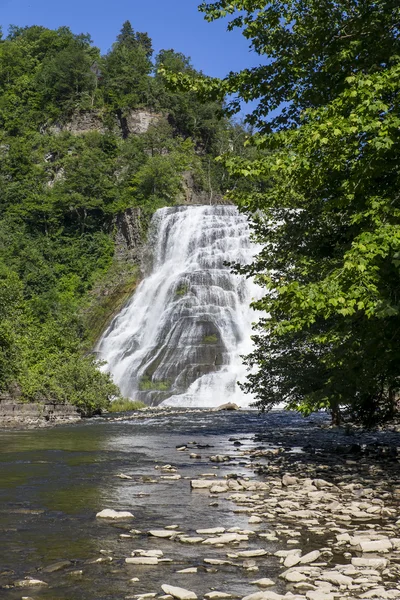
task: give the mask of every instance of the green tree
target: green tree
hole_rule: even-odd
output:
[[[253,305],[268,315],[261,319],[254,338],[256,350],[246,359],[251,372],[244,387],[255,394],[262,409],[283,401],[306,412],[329,406],[337,419],[342,405],[369,424],[394,413],[400,388],[399,304],[400,208],[398,199],[400,146],[399,28],[400,6],[392,0],[357,2],[351,0],[325,1],[247,2],[221,0],[201,7],[209,20],[232,15],[228,28],[240,27],[255,51],[267,59],[265,65],[231,74],[221,82],[201,80],[191,85],[201,95],[237,94],[229,109],[236,110],[240,100],[258,100],[258,105],[248,120],[260,128],[251,141],[259,155],[250,160],[226,154],[225,163],[236,180],[248,182],[230,195],[253,218],[255,239],[265,247],[251,265],[240,270],[253,275],[266,290],[265,297]],[[178,86],[189,82],[187,77],[169,76]]]

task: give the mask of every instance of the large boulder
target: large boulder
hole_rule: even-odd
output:
[[[230,402],[223,404],[213,409],[215,411],[231,411],[240,410],[240,408],[237,404]]]

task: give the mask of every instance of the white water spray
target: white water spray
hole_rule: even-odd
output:
[[[151,238],[154,242],[153,270],[141,283],[131,300],[113,321],[101,339],[98,348],[100,358],[106,361],[107,367],[124,395],[154,405],[162,402],[171,406],[188,406],[205,407],[216,406],[229,401],[246,407],[253,399],[241,391],[236,380],[245,380],[246,371],[240,357],[251,350],[251,323],[257,316],[249,306],[252,299],[260,296],[260,289],[250,280],[232,273],[226,262],[245,264],[250,263],[256,248],[250,243],[247,219],[232,206],[215,206],[170,207],[158,210],[153,217]]]

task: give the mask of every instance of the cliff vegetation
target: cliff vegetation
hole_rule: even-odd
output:
[[[118,246],[118,219],[128,210],[136,210],[141,218],[140,238],[144,239],[149,218],[157,208],[187,201],[189,180],[192,195],[197,192],[210,202],[228,186],[230,177],[224,166],[213,159],[221,153],[242,146],[244,129],[221,117],[221,101],[199,102],[192,91],[169,91],[158,68],[162,62],[171,72],[197,75],[189,58],[169,48],[153,56],[152,42],[147,33],[137,32],[126,22],[109,52],[103,56],[88,35],[74,34],[66,26],[52,31],[43,27],[11,27],[0,45],[0,396],[30,402],[41,401],[71,402],[87,415],[109,405],[110,398],[119,396],[119,391],[107,375],[98,370],[94,356],[89,351],[109,318],[133,290],[139,277],[138,256],[121,255]]]

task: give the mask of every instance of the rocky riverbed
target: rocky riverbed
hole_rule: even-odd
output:
[[[158,410],[145,417],[113,417],[108,423],[95,425],[107,433],[107,442],[123,448],[123,459],[113,460],[107,473],[108,495],[101,494],[92,505],[98,509],[86,512],[80,526],[96,539],[97,552],[77,557],[63,553],[42,552],[42,563],[23,568],[19,563],[0,570],[0,583],[5,598],[62,599],[146,599],[179,600],[244,598],[249,600],[337,600],[348,598],[400,599],[400,484],[399,457],[400,437],[397,431],[363,433],[356,431],[330,429],[323,414],[306,421],[280,412],[261,417],[253,413],[233,414]],[[129,461],[128,454],[142,453],[141,461]],[[41,436],[53,436],[53,444],[58,432],[41,432]],[[79,520],[70,519],[69,525],[79,525]],[[8,530],[5,541],[14,539]],[[122,441],[115,442],[122,430]],[[34,501],[27,510],[35,510]],[[84,436],[90,429],[81,428]]]

